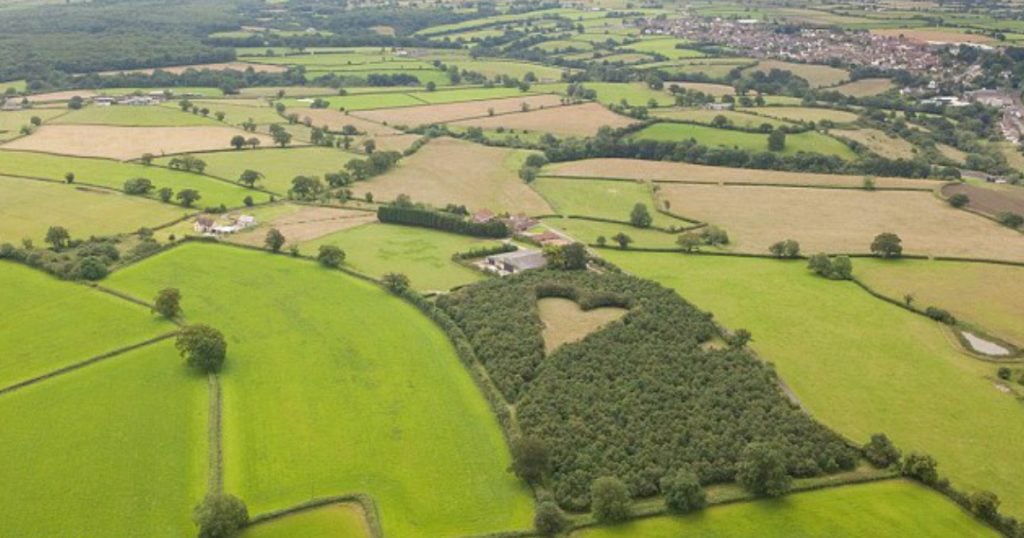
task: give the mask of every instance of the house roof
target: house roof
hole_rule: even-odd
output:
[[[542,251],[536,250],[522,249],[517,251],[490,256],[487,259],[493,262],[507,263],[517,270],[523,270],[539,268],[546,266],[546,259]]]

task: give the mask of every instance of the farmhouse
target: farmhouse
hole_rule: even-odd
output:
[[[214,225],[214,220],[210,218],[204,217],[199,217],[195,219],[193,226],[194,231],[198,233],[209,233],[212,229]]]
[[[486,257],[482,265],[483,269],[501,276],[505,276],[518,273],[526,270],[542,268],[546,265],[546,260],[542,251],[536,250],[522,249],[512,252],[494,255]]]
[[[18,102],[13,99],[9,98],[4,101],[2,107],[0,107],[0,110],[5,111],[17,111],[22,110],[23,107],[21,103]]]
[[[485,223],[489,222],[495,218],[495,214],[490,210],[485,208],[476,212],[471,216],[471,220],[476,223]]]
[[[199,217],[194,221],[193,228],[196,232],[208,235],[232,234],[256,225],[256,218],[250,215],[242,215],[235,218],[231,218],[226,224],[219,224],[211,218],[207,217]]]
[[[524,214],[519,214],[502,219],[511,232],[516,233],[524,232],[535,226],[540,222],[535,219],[531,218]]]

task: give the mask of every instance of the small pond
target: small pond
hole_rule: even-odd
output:
[[[994,342],[987,340],[969,332],[963,331],[961,333],[967,341],[972,349],[977,352],[989,356],[1007,356],[1011,354],[1010,350]]]

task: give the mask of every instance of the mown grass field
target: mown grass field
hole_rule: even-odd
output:
[[[241,538],[357,538],[370,536],[361,508],[353,504],[333,504],[283,517],[248,527],[241,535]]]
[[[573,538],[608,538],[634,536],[649,538],[672,538],[682,536],[699,536],[707,538],[724,538],[753,536],[787,538],[802,536],[858,537],[873,536],[892,536],[928,538],[938,536],[1000,536],[997,532],[985,526],[941,495],[911,482],[892,480],[795,494],[776,500],[765,500],[712,507],[690,516],[650,518],[614,527],[596,528],[573,533]]]
[[[21,128],[25,126],[30,126],[32,117],[37,117],[46,122],[57,116],[65,113],[65,110],[55,109],[28,109],[28,110],[0,112],[0,142],[21,136]]]
[[[795,63],[772,60],[761,60],[758,65],[749,69],[767,73],[774,69],[789,71],[795,75],[808,81],[812,88],[833,86],[846,81],[849,75],[847,71],[825,65]]]
[[[250,169],[263,173],[265,177],[257,182],[256,186],[281,194],[285,193],[291,188],[293,178],[300,175],[318,176],[323,183],[324,174],[341,171],[347,162],[361,156],[343,150],[316,146],[310,147],[272,148],[265,149],[228,151],[193,154],[207,163],[206,174],[236,182],[245,170]],[[171,158],[161,158],[154,162],[165,166]]]
[[[849,112],[824,108],[806,107],[772,106],[742,109],[743,111],[770,118],[798,122],[818,122],[826,120],[838,123],[849,123],[858,119],[857,114]]]
[[[1024,304],[1019,299],[1024,296],[1024,267],[977,263],[913,260],[890,261],[866,259],[857,261],[855,274],[874,289],[897,300],[901,300],[908,293],[913,295],[915,305],[921,308],[936,306],[948,310],[961,320],[979,326],[987,332],[1024,347]]]
[[[4,489],[0,496],[0,516],[6,536],[128,536],[140,533],[155,537],[179,537],[196,532],[190,516],[192,508],[202,497],[207,487],[207,377],[190,374],[170,342],[164,341],[0,397],[0,416],[5,428],[0,454],[5,463],[0,469]],[[74,337],[82,341],[85,332]]]
[[[557,213],[568,216],[579,215],[629,222],[631,212],[636,203],[644,203],[653,219],[653,224],[660,227],[685,226],[686,222],[672,218],[656,211],[650,185],[639,182],[579,179],[561,179],[549,177],[540,177],[530,185],[543,195],[551,204]]]
[[[689,43],[686,39],[681,39],[669,38],[665,39],[659,38],[657,39],[647,39],[624,46],[622,49],[640,52],[648,52],[663,55],[671,60],[703,57],[705,54],[696,50],[676,47],[679,45],[685,45]]]
[[[699,143],[712,147],[722,146],[730,148],[734,147],[751,151],[768,151],[768,135],[734,130],[720,129],[708,126],[676,123],[656,123],[645,128],[632,135],[635,138],[662,141],[681,141],[694,139]],[[850,148],[840,141],[818,132],[809,131],[801,133],[786,135],[785,148],[779,153],[786,154],[795,154],[799,152],[815,152],[851,160],[857,156]]]
[[[225,116],[223,121],[232,125],[239,125],[250,119],[259,124],[282,123],[286,121],[284,117],[278,114],[274,108],[269,106],[262,100],[234,99],[220,99],[216,100],[192,100],[193,104],[202,108],[208,108],[210,112],[210,118],[214,118],[216,112],[223,112]],[[164,106],[178,108],[177,102],[165,104]]]
[[[547,203],[518,177],[518,171],[529,152],[480,145],[456,139],[440,138],[431,141],[410,157],[401,160],[394,170],[365,182],[354,184],[354,191],[358,197],[369,191],[377,201],[394,200],[400,194],[408,194],[415,201],[442,207],[450,203],[464,204],[472,211],[488,208],[495,212],[524,212],[531,215],[550,214],[551,210]]]
[[[184,208],[145,199],[98,189],[90,191],[86,188],[28,179],[0,176],[0,188],[4,194],[0,198],[0,242],[19,244],[22,239],[29,238],[41,246],[49,226],[60,225],[68,229],[74,238],[87,238],[91,235],[105,235],[132,232],[143,226],[152,227],[172,221],[184,215]]]
[[[829,131],[836,136],[845,138],[861,144],[871,151],[883,157],[891,159],[913,159],[918,149],[906,140],[898,136],[890,137],[883,131],[867,128],[847,130],[835,130]]]
[[[87,287],[59,280],[40,271],[10,262],[1,262],[0,267],[0,303],[11,307],[0,312],[0,326],[4,327],[4,338],[0,340],[0,387],[46,373],[76,362],[175,330],[175,325],[151,314],[146,308]]]
[[[315,255],[320,245],[329,244],[341,247],[347,254],[347,262],[351,268],[365,274],[378,278],[389,272],[406,273],[415,289],[442,291],[483,279],[482,273],[455,263],[451,260],[452,254],[498,244],[497,242],[420,228],[378,223],[372,223],[330,234],[301,244],[301,251],[306,254]]]
[[[955,340],[944,326],[870,296],[853,283],[832,281],[812,275],[801,261],[788,262],[762,259],[619,252],[601,251],[623,269],[668,285],[700,308],[714,313],[716,320],[731,328],[745,328],[753,334],[752,348],[765,360],[773,362],[781,377],[814,417],[857,442],[866,442],[873,433],[884,432],[903,450],[925,452],[937,458],[940,473],[950,478],[956,487],[972,491],[986,488],[1000,495],[1006,514],[1024,515],[1024,471],[1017,465],[1015,448],[1024,432],[1024,410],[1014,396],[998,390],[994,382],[997,367],[961,353]]]
[[[618,105],[625,101],[631,106],[648,106],[649,101],[653,99],[659,106],[671,106],[675,102],[673,97],[664,91],[651,90],[646,84],[640,83],[589,82],[584,84],[586,88],[595,90],[597,94],[596,100],[607,105]],[[530,87],[534,91],[552,91],[564,94],[568,85],[564,83],[557,83],[553,84],[540,84]]]
[[[595,244],[600,236],[605,236],[608,245],[615,245],[612,237],[623,232],[633,240],[632,247],[658,248],[677,248],[676,242],[678,235],[668,233],[653,229],[640,229],[625,223],[621,224],[579,219],[550,217],[543,219],[543,223],[568,235],[578,241],[588,244]]]
[[[183,112],[175,106],[173,109],[165,106],[135,106],[114,105],[110,106],[88,106],[68,113],[53,120],[53,124],[107,125],[148,127],[161,126],[215,126],[220,124],[212,117],[205,117],[201,115]]]
[[[214,323],[229,340],[229,356],[223,372],[225,489],[245,499],[251,514],[284,508],[315,497],[361,492],[372,496],[379,507],[385,534],[393,536],[453,536],[528,528],[533,504],[527,488],[505,471],[509,463],[508,451],[491,411],[441,331],[415,309],[380,288],[310,261],[219,245],[195,244],[182,246],[114,273],[107,285],[145,297],[170,284],[180,288],[188,321]]]
[[[560,80],[563,70],[559,68],[540,64],[525,62],[485,59],[467,59],[450,62],[459,68],[480,73],[490,78],[504,74],[521,80],[526,74],[532,72],[540,82]]]
[[[624,316],[628,310],[616,307],[600,307],[585,311],[581,309],[578,303],[570,299],[551,297],[538,300],[537,304],[540,320],[544,327],[543,334],[546,352],[550,353],[564,344],[581,340],[591,333]]]
[[[695,219],[716,224],[728,230],[736,250],[764,254],[771,243],[788,238],[798,240],[805,253],[827,252],[867,253],[874,237],[881,232],[892,232],[901,236],[904,253],[1024,261],[1024,236],[984,218],[951,208],[928,192],[908,192],[820,189],[781,187],[666,184],[661,187],[664,198],[670,201],[673,211]]]
[[[176,192],[185,189],[195,189],[203,196],[196,205],[200,207],[224,205],[231,207],[239,207],[246,196],[251,196],[257,203],[269,200],[268,194],[192,173],[155,166],[147,166],[104,159],[63,156],[31,152],[0,151],[0,174],[33,177],[63,181],[67,172],[74,172],[76,184],[90,184],[121,190],[125,181],[138,177],[149,178],[155,186],[155,190],[166,187],[172,188]]]
[[[832,89],[848,96],[863,97],[877,95],[885,92],[895,87],[895,85],[890,79],[880,78],[866,78],[843,84]]]
[[[710,124],[719,116],[725,117],[731,124],[741,128],[754,129],[766,124],[775,127],[793,125],[789,122],[769,117],[737,111],[721,111],[699,108],[673,108],[669,109],[658,109],[653,115],[660,118],[693,122],[705,124]]]

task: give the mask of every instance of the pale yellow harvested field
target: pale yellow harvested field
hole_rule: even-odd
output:
[[[128,73],[151,74],[157,70],[174,74],[180,74],[190,69],[198,71],[208,70],[213,71],[222,71],[226,70],[245,71],[251,67],[255,72],[262,73],[272,73],[283,72],[287,70],[286,66],[266,64],[259,64],[244,62],[226,62],[222,63],[217,63],[199,64],[154,68],[139,69],[119,71],[109,71],[101,73],[107,75],[121,73]]]
[[[867,253],[872,240],[879,232],[897,233],[903,240],[904,253],[915,254],[1024,261],[1024,236],[981,217],[950,207],[930,193],[796,188],[792,187],[723,186],[670,184],[662,186],[662,196],[671,202],[673,211],[721,226],[729,232],[735,251],[765,253],[769,245],[783,239],[796,239],[804,253],[829,252]]]
[[[912,159],[916,154],[916,147],[909,142],[899,137],[891,137],[879,130],[865,128],[852,130],[834,130],[829,132],[834,136],[848,139],[860,143],[876,154],[891,159]]]
[[[720,84],[692,82],[674,82],[669,84],[676,84],[683,88],[704,93],[710,95],[719,96],[735,94],[735,89],[731,86]]]
[[[97,95],[95,91],[91,90],[69,90],[65,91],[61,91],[37,94],[27,96],[28,102],[37,103],[61,101],[66,101],[77,95],[85,99],[91,98]]]
[[[959,163],[964,163],[968,154],[956,148],[945,144],[936,144],[937,149],[943,156]]]
[[[748,108],[740,109],[745,112],[753,113],[773,118],[792,121],[812,122],[819,122],[824,120],[828,120],[837,123],[845,123],[854,121],[858,118],[857,114],[849,112],[824,108],[804,107],[774,106],[766,106],[768,107]]]
[[[895,85],[891,80],[883,78],[866,78],[840,85],[832,89],[847,96],[860,97],[877,95],[895,87]]]
[[[44,125],[31,135],[3,144],[3,148],[45,152],[65,155],[103,157],[124,160],[137,158],[148,152],[156,156],[171,154],[222,149],[230,149],[230,139],[236,135],[259,138],[264,148],[273,144],[269,136],[247,133],[239,129],[218,126],[186,127],[130,127],[87,125]]]
[[[452,122],[453,126],[476,127],[487,129],[505,128],[520,131],[541,132],[572,136],[586,136],[596,134],[601,127],[623,128],[636,122],[630,118],[613,113],[597,102],[570,106],[540,109],[522,113],[515,113],[489,117],[477,118]]]
[[[263,246],[269,228],[276,228],[283,234],[289,244],[296,244],[315,239],[339,231],[351,228],[377,220],[375,212],[331,208],[327,207],[297,207],[295,211],[283,215],[240,233],[227,236],[227,241],[256,246]]]
[[[373,135],[389,135],[400,134],[401,131],[385,125],[357,117],[338,110],[305,108],[290,108],[287,113],[293,113],[298,114],[300,118],[311,118],[313,126],[320,127],[326,126],[333,131],[340,131],[345,125],[351,125],[359,131]]]
[[[563,344],[578,341],[625,315],[629,311],[623,308],[609,307],[595,308],[584,312],[575,301],[563,298],[544,298],[539,300],[537,304],[540,318],[543,325],[543,336],[545,344],[545,351],[549,354]]]
[[[792,72],[796,76],[806,79],[812,87],[824,87],[833,86],[848,80],[848,73],[844,70],[825,65],[809,64],[771,60],[764,60],[749,69],[767,73],[774,69]]]
[[[996,44],[999,42],[989,36],[974,34],[969,34],[948,29],[928,28],[918,28],[914,29],[906,28],[888,28],[884,29],[872,29],[871,33],[879,35],[892,36],[902,36],[910,40],[926,43],[965,43],[990,44]]]
[[[532,109],[561,106],[563,98],[557,95],[546,94],[542,95],[526,95],[519,97],[430,105],[381,109],[355,112],[351,114],[374,121],[395,125],[417,126],[427,124],[448,122],[477,117],[486,117],[491,109],[496,114],[521,111],[524,103]]]
[[[707,183],[742,183],[792,185],[816,185],[838,187],[859,187],[863,185],[864,176],[820,174],[720,167],[668,162],[610,158],[601,158],[559,163],[546,166],[543,171],[544,175],[593,178],[617,178],[637,180],[672,181]],[[930,190],[943,185],[941,181],[883,177],[874,179],[878,188],[907,188]]]
[[[394,134],[396,135],[374,136],[362,136],[355,139],[352,147],[359,150],[363,150],[363,142],[366,140],[373,140],[376,147],[376,151],[394,151],[403,152],[423,136],[415,134]]]
[[[359,198],[370,191],[377,201],[393,200],[400,194],[408,194],[415,201],[442,207],[450,203],[465,204],[470,210],[489,209],[495,212],[523,212],[534,215],[555,213],[542,197],[517,177],[517,172],[529,152],[485,146],[450,138],[438,138],[430,142],[413,155],[400,161],[395,170],[366,182],[360,182],[353,185]]]

